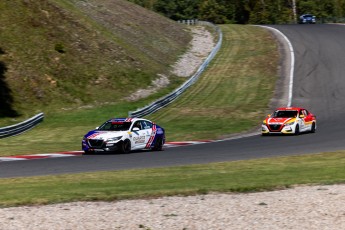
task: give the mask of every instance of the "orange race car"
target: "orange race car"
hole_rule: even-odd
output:
[[[301,132],[308,132],[315,133],[317,126],[316,117],[312,113],[307,110],[303,108],[297,107],[282,107],[284,108],[279,108],[274,111],[271,115],[268,115],[262,124],[262,135],[277,134],[293,134],[297,135]]]

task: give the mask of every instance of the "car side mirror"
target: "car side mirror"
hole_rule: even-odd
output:
[[[267,117],[270,117],[271,115],[272,114],[268,114]]]
[[[298,117],[302,118],[306,117],[302,114]]]
[[[135,127],[131,130],[134,131],[138,131],[141,130],[137,127]]]
[[[98,127],[94,128],[97,130],[100,128]]]

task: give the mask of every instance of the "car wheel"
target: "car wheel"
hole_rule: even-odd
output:
[[[163,139],[162,138],[158,138],[156,141],[156,142],[153,148],[154,151],[162,151],[163,149]]]
[[[310,133],[311,131],[311,133],[315,133],[316,131],[316,125],[313,121],[312,126]]]
[[[295,130],[295,133],[293,134],[298,135],[300,134],[299,126],[297,123]]]
[[[123,153],[127,154],[128,153],[131,151],[131,144],[130,140],[126,139],[127,140],[124,140],[120,146],[120,152]]]

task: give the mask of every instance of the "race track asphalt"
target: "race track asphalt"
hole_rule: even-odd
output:
[[[258,134],[252,136],[232,140],[172,148],[168,148],[161,152],[140,151],[129,154],[101,155],[93,155],[22,161],[0,162],[0,178],[43,175],[131,169],[174,166],[215,162],[243,160],[259,158],[304,154],[341,150],[345,149],[345,122],[343,122],[345,114],[345,25],[319,24],[316,25],[278,25],[272,26],[285,34],[292,43],[295,54],[295,60],[294,83],[292,105],[307,108],[317,116],[318,128],[316,134],[304,134],[297,136],[274,136],[262,137]]]

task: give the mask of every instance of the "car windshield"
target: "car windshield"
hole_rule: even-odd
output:
[[[298,111],[294,110],[277,110],[279,111],[275,111],[272,116],[274,118],[286,118],[297,117]]]
[[[131,123],[132,122],[112,122],[110,121],[105,123],[98,128],[98,130],[105,131],[126,131],[130,129]]]

